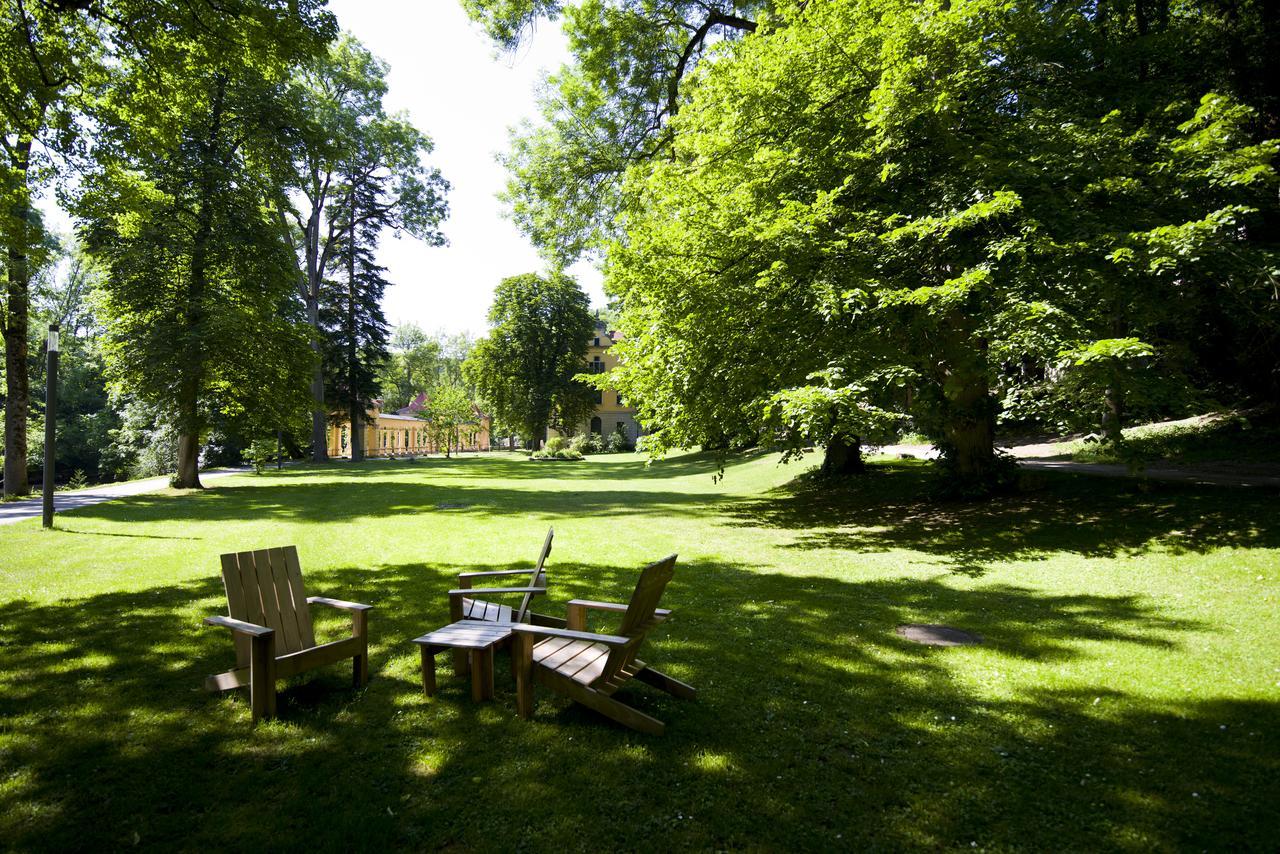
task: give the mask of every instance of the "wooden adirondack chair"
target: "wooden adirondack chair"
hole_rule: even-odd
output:
[[[622,703],[612,695],[632,677],[679,697],[693,700],[697,695],[693,687],[655,670],[636,657],[648,630],[667,619],[671,612],[657,607],[664,589],[674,574],[675,554],[644,568],[628,604],[573,599],[567,606],[567,629],[525,624],[513,625],[515,641],[513,651],[517,683],[517,709],[522,718],[532,717],[534,680],[633,729],[657,735],[664,733],[664,723]],[[586,614],[591,610],[623,613],[622,624],[615,635],[586,632]]]
[[[459,573],[458,578],[458,589],[449,590],[451,623],[466,619],[500,623],[514,623],[533,622],[530,608],[534,595],[546,592],[546,576],[545,563],[551,552],[554,533],[554,529],[549,529],[539,556],[533,570],[509,570]],[[522,587],[502,587],[472,588],[473,579],[518,576],[529,575],[529,585]],[[523,594],[518,607],[472,598],[477,595],[492,596]]]
[[[368,681],[368,612],[372,606],[321,597],[306,597],[295,546],[221,555],[222,571],[230,615],[205,617],[204,624],[229,628],[233,632],[237,661],[236,669],[206,678],[205,690],[222,691],[249,686],[253,722],[276,715],[275,680],[350,658],[354,662],[353,683],[360,688]],[[310,604],[319,604],[351,612],[352,634],[340,640],[317,645],[309,609]]]

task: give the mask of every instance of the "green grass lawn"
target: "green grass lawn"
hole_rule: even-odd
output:
[[[1032,491],[982,504],[932,503],[928,469],[907,463],[881,465],[840,493],[817,488],[764,454],[734,458],[719,481],[714,458],[687,454],[648,466],[636,455],[549,465],[498,454],[488,457],[304,468],[224,479],[203,493],[142,495],[65,514],[50,533],[31,521],[0,529],[0,848],[455,849],[599,850],[900,848],[1027,849],[1273,849],[1280,841],[1280,519],[1275,492],[1129,482],[1069,475],[1036,477]],[[446,593],[457,571],[522,567],[534,558],[548,524],[556,527],[548,614],[573,597],[625,600],[640,565],[676,551],[681,557],[664,603],[677,613],[653,638],[644,658],[701,691],[691,703],[636,685],[622,696],[668,724],[664,738],[638,736],[540,689],[533,722],[515,717],[511,680],[499,662],[497,702],[476,705],[442,654],[439,695],[422,696],[412,637],[448,621]],[[347,664],[282,684],[278,720],[251,729],[247,697],[203,694],[201,680],[233,663],[229,634],[199,625],[204,615],[226,611],[217,565],[220,552],[296,543],[310,593],[372,603],[372,681],[353,691]],[[946,623],[983,635],[982,646],[935,650],[906,643],[893,630],[903,622]],[[322,640],[344,628],[337,613],[317,625]]]

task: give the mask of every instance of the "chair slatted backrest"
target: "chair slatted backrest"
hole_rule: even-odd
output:
[[[276,630],[276,655],[292,653],[315,646],[315,639],[297,554],[295,546],[225,554],[221,555],[222,573],[231,617]],[[248,644],[237,643],[237,656],[243,655],[247,664]]]
[[[546,589],[545,563],[551,552],[554,533],[554,528],[549,528],[540,554],[531,576],[530,582],[528,586]],[[513,615],[513,622],[519,623],[527,621],[531,603],[534,593],[525,593],[519,607]]]
[[[677,556],[673,554],[644,568],[641,573],[617,634],[633,639],[631,643],[613,650],[603,672],[597,682],[607,681],[634,660],[645,633],[660,620],[655,613],[665,588],[672,579]]]

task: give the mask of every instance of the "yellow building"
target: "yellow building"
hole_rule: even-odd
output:
[[[614,389],[596,392],[596,409],[591,418],[578,427],[577,433],[589,432],[608,436],[619,431],[623,433],[628,443],[634,443],[645,431],[636,419],[636,408],[627,405],[621,396]],[[597,321],[593,336],[589,342],[586,356],[588,373],[605,373],[617,365],[617,357],[609,350],[621,337],[621,333],[608,329],[606,325]],[[561,434],[557,431],[548,429],[547,439]]]
[[[374,401],[369,420],[364,425],[365,453],[366,457],[384,457],[418,455],[445,452],[431,437],[428,422],[416,416],[426,405],[427,397],[425,393],[418,395],[410,405],[392,413],[382,413],[380,401]],[[489,451],[492,418],[474,406],[475,420],[461,426],[450,445],[452,451]],[[350,421],[345,415],[335,415],[329,425],[328,453],[331,458],[351,456]]]

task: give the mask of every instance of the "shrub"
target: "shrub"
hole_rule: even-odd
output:
[[[573,437],[570,441],[568,447],[569,450],[582,454],[590,453],[590,436],[586,434],[580,434]]]
[[[630,445],[623,431],[619,430],[610,434],[605,441],[605,452],[610,453],[618,453],[630,450]]]
[[[256,439],[251,442],[247,455],[256,473],[261,474],[268,465],[274,462],[276,454],[276,442],[260,439]]]
[[[535,460],[552,460],[571,461],[584,459],[584,455],[580,452],[571,448],[564,448],[554,451],[547,449],[530,454],[530,459]]]
[[[604,437],[597,433],[592,433],[588,436],[585,453],[601,453],[605,450],[604,441]]]
[[[567,441],[563,437],[557,436],[547,440],[544,445],[542,451],[552,455],[567,449],[568,445]]]
[[[653,443],[651,437],[647,435],[642,435],[637,440],[635,444],[635,450],[638,452],[647,452],[651,449],[650,447]]]

